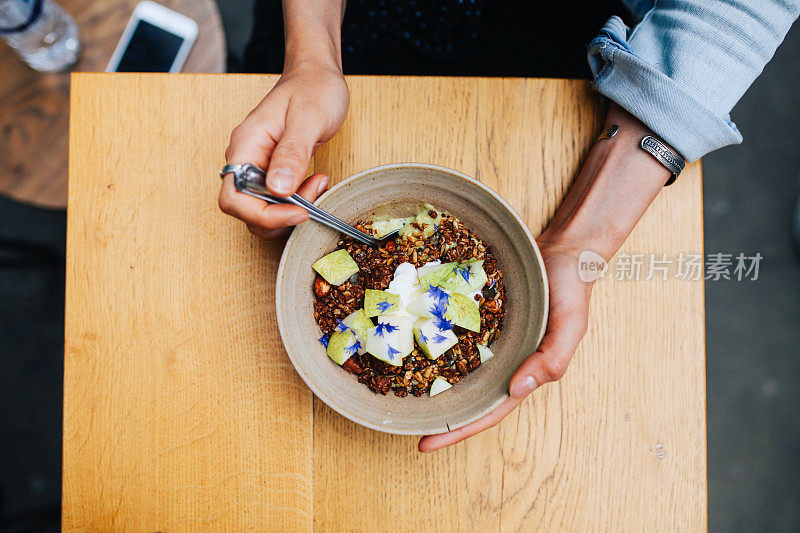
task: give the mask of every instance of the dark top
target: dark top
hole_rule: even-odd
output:
[[[343,71],[347,74],[459,75],[591,78],[586,59],[586,46],[609,16],[625,13],[618,0],[601,0],[542,4],[532,0],[348,0],[342,30]],[[282,71],[284,43],[280,0],[257,0],[253,36],[247,48],[243,70],[247,72],[278,72]]]

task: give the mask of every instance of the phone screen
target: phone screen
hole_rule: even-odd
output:
[[[116,71],[121,72],[169,72],[184,39],[176,35],[143,20],[139,20],[130,40],[122,56]]]

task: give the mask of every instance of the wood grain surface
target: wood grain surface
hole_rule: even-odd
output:
[[[612,272],[595,286],[589,330],[563,381],[545,386],[499,426],[454,447],[427,456],[416,453],[416,438],[387,435],[361,428],[314,400],[288,363],[274,324],[273,289],[281,245],[261,243],[216,208],[217,174],[230,131],[277,79],[269,76],[83,75],[73,76],[66,317],[63,521],[65,529],[320,531],[646,531],[707,529],[703,281],[616,281]],[[602,112],[585,81],[528,79],[351,77],[351,114],[340,133],[316,153],[312,168],[339,179],[373,165],[401,161],[429,161],[471,174],[504,195],[537,234],[546,225],[576,174],[602,124]],[[701,169],[695,163],[656,200],[620,253],[702,253]]]
[[[65,208],[67,199],[67,140],[70,73],[40,73],[28,67],[9,46],[0,42],[0,174],[0,192],[23,202],[49,208]],[[138,0],[57,0],[72,15],[79,27],[83,48],[78,64],[73,68],[77,72],[103,72]],[[224,73],[226,62],[226,43],[220,15],[214,0],[158,0],[161,4],[186,15],[198,22],[199,34],[183,68],[184,72]]]

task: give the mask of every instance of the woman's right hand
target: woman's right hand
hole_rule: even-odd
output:
[[[332,138],[345,120],[349,104],[349,89],[338,65],[308,63],[293,66],[285,71],[274,87],[250,114],[233,131],[225,156],[228,164],[251,163],[267,171],[266,185],[274,195],[287,196],[296,192],[312,202],[327,188],[329,180],[327,176],[316,174],[306,178],[308,165],[315,148]],[[304,208],[288,204],[270,204],[238,192],[234,187],[232,175],[228,174],[223,180],[219,198],[219,205],[222,211],[245,222],[251,233],[266,239],[276,238],[287,232],[286,228],[303,222],[309,218]]]

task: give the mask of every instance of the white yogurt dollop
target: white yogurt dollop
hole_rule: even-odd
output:
[[[405,262],[398,265],[395,271],[393,278],[388,287],[387,292],[400,296],[401,304],[400,309],[391,314],[405,317],[414,320],[420,318],[406,311],[406,306],[422,293],[416,268],[410,263]]]

